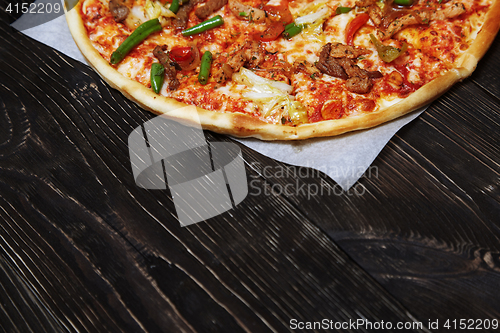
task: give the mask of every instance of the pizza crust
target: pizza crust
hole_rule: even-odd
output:
[[[486,16],[484,24],[477,37],[466,52],[462,56],[459,68],[449,70],[423,86],[403,100],[391,106],[369,113],[333,120],[329,120],[292,126],[270,124],[241,113],[219,112],[210,111],[197,107],[199,119],[203,128],[212,131],[237,137],[252,137],[264,140],[301,140],[316,137],[334,136],[352,131],[370,128],[400,117],[428,104],[443,94],[457,82],[469,76],[474,71],[480,58],[484,55],[494,39],[500,27],[500,1],[495,1]],[[74,8],[66,12],[66,17],[71,34],[81,52],[87,61],[110,86],[120,91],[129,99],[148,111],[184,122],[198,122],[185,114],[175,111],[187,105],[173,99],[158,95],[140,83],[125,77],[121,74],[106,61],[91,44],[79,13],[82,4],[81,0]]]
[[[496,0],[490,8],[485,18],[485,21],[479,33],[474,41],[462,57],[461,66],[462,67],[468,70],[468,77],[474,71],[479,61],[487,51],[491,45],[500,29],[500,1]]]

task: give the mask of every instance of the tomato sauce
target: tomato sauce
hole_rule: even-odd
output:
[[[212,73],[231,58],[233,51],[250,39],[260,40],[266,50],[265,59],[256,72],[260,76],[289,83],[293,88],[292,95],[306,107],[310,123],[328,119],[338,119],[355,114],[378,111],[380,99],[404,98],[452,67],[473,40],[467,38],[478,29],[470,19],[470,15],[483,16],[489,8],[489,0],[484,0],[481,4],[477,1],[463,0],[468,12],[452,20],[416,25],[403,30],[394,36],[398,43],[406,42],[409,46],[405,55],[390,63],[384,63],[377,55],[375,48],[367,36],[370,32],[376,34],[375,28],[365,15],[355,20],[361,14],[353,12],[348,14],[332,15],[328,22],[344,22],[345,26],[334,26],[324,23],[325,31],[332,31],[334,35],[328,37],[344,44],[346,35],[358,46],[372,50],[374,55],[358,61],[358,65],[367,70],[379,70],[385,78],[373,80],[374,86],[368,94],[355,94],[346,90],[345,81],[320,74],[316,76],[291,74],[293,61],[304,56],[310,64],[317,61],[320,48],[327,40],[321,42],[299,35],[285,42],[281,35],[285,25],[294,20],[290,8],[295,16],[311,0],[295,0],[289,4],[286,0],[268,5],[267,1],[255,0],[240,1],[267,11],[268,17],[265,23],[258,24],[246,21],[234,16],[227,6],[216,12],[224,17],[224,25],[187,38],[168,25],[159,33],[153,34],[149,39],[138,46],[116,67],[119,72],[149,87],[149,68],[155,59],[151,51],[159,43],[168,45],[168,50],[173,50],[172,57],[181,62],[188,56],[187,45],[196,45],[201,54],[209,49],[214,57]],[[207,85],[201,86],[196,79],[200,68],[188,71],[178,71],[177,75],[180,85],[177,91],[162,90],[162,94],[188,104],[194,104],[209,110],[228,112],[241,112],[271,123],[281,124],[281,115],[277,113],[265,118],[261,116],[257,104],[250,100],[242,98],[242,88],[230,80],[222,88],[211,79]],[[124,24],[115,22],[108,11],[106,0],[85,0],[82,7],[84,23],[91,41],[103,58],[109,60],[112,52],[133,32]],[[439,0],[430,0],[414,5],[411,9],[430,9],[440,7]],[[389,84],[386,76],[394,71],[400,73],[404,81],[399,85]],[[201,23],[192,10],[189,14],[188,27]],[[332,0],[328,5],[334,9],[343,2],[339,0]],[[134,6],[143,6],[146,0],[136,0]],[[352,21],[349,32],[344,30]]]

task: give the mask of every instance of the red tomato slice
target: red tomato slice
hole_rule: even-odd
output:
[[[358,15],[352,20],[347,25],[345,34],[346,38],[346,44],[349,45],[353,45],[353,41],[355,33],[368,21],[369,17],[370,16],[366,13],[361,13],[363,14]]]
[[[183,62],[189,60],[193,55],[192,48],[188,46],[184,47],[175,47],[169,52],[169,56],[173,61],[178,62]]]
[[[263,41],[265,42],[274,40],[278,38],[285,29],[283,24],[276,22],[272,22],[272,25],[268,27],[265,31],[261,33],[257,33],[254,35],[254,39],[259,41]]]
[[[254,35],[254,39],[265,42],[275,40],[281,35],[284,30],[285,26],[293,21],[293,17],[288,7],[288,0],[282,0],[280,4],[275,6],[271,6],[265,5],[263,9],[268,15],[269,20],[267,20],[268,27],[263,33],[259,33]]]
[[[271,20],[275,21],[276,22],[280,22],[285,25],[289,24],[289,23],[293,22],[293,17],[288,7],[288,1],[280,1],[282,2],[278,5],[274,6],[266,5],[262,9],[270,16]]]

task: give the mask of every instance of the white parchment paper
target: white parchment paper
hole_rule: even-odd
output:
[[[344,190],[348,190],[359,179],[372,163],[376,157],[391,138],[399,129],[420,115],[426,109],[424,108],[396,120],[371,129],[345,134],[337,137],[313,139],[302,141],[287,142],[283,141],[273,142],[266,142],[254,139],[236,139],[241,143],[263,154],[276,160],[300,167],[309,167],[317,169],[325,173],[337,182]],[[71,37],[65,18],[61,16],[45,24],[23,31],[27,35],[75,59],[85,63],[84,59]],[[16,26],[21,18],[11,26]]]

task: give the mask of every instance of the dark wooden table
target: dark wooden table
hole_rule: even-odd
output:
[[[286,166],[240,145],[246,165],[246,174],[263,193],[249,195],[239,206],[221,215],[188,227],[180,227],[169,191],[144,190],[135,185],[129,161],[127,138],[134,128],[154,117],[123,98],[88,67],[9,28],[5,0],[1,1],[0,43],[0,332],[289,332],[300,322],[321,322],[331,329],[344,325],[343,332],[370,332],[369,326],[345,326],[364,318],[388,331],[457,332],[461,319],[476,324],[500,319],[500,68],[500,44],[498,38],[473,75],[442,96],[421,116],[396,134],[373,163],[372,173],[355,184],[361,196],[352,191],[336,195],[307,196],[299,190],[290,195],[264,195],[264,190],[279,186],[336,185],[324,175],[278,177],[272,171]],[[397,330],[396,323],[423,323],[423,329]],[[233,142],[229,137],[207,132],[207,140]],[[439,326],[427,329],[429,321]]]

